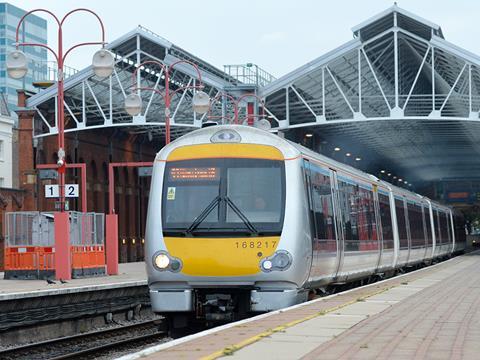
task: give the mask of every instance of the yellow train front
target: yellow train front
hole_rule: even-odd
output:
[[[208,127],[188,134],[170,144],[160,151],[155,160],[149,202],[146,235],[146,259],[152,307],[154,312],[169,314],[177,322],[176,326],[186,325],[186,319],[193,318],[208,321],[228,321],[243,317],[246,313],[274,310],[304,301],[307,297],[305,286],[311,265],[312,251],[304,184],[299,151],[279,137],[255,128],[232,125]]]

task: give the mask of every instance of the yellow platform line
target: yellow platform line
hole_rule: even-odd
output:
[[[284,331],[286,329],[301,323],[340,309],[360,301],[364,301],[365,299],[382,293],[396,286],[390,286],[383,289],[359,298],[331,308],[321,311],[315,313],[300,319],[295,320],[285,324],[280,325],[272,329],[267,330],[254,336],[244,340],[238,343],[224,348],[211,354],[201,358],[200,360],[214,360],[224,356],[228,356],[241,349],[275,333]]]

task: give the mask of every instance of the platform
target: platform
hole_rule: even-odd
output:
[[[147,285],[145,267],[145,262],[137,262],[133,263],[127,263],[119,264],[119,274],[114,276],[104,276],[84,278],[68,280],[65,284],[55,280],[56,284],[49,284],[44,280],[3,280],[3,273],[0,272],[0,301],[7,300],[36,297],[40,296],[57,295],[88,291],[103,290],[122,287],[143,286]]]
[[[120,264],[119,275],[94,277],[68,280],[65,284],[58,281],[51,285],[45,280],[5,280],[1,277],[0,284],[0,336],[2,345],[27,343],[32,338],[38,341],[46,340],[51,337],[70,336],[82,331],[89,331],[99,324],[105,324],[106,319],[123,318],[130,312],[132,316],[144,311],[148,312],[150,304],[144,262]]]
[[[373,358],[388,359],[478,359],[480,348],[480,253],[476,251],[411,273],[338,294],[318,299],[286,309],[259,316],[146,349],[142,352],[126,356],[121,360],[144,359],[257,359],[369,359]]]

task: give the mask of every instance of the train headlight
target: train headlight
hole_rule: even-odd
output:
[[[170,261],[169,257],[165,254],[163,253],[159,253],[161,254],[156,255],[154,259],[154,262],[157,268],[164,270],[170,265]]]
[[[260,266],[263,272],[279,271],[285,271],[291,266],[293,258],[289,252],[285,250],[279,250],[273,254],[273,255],[262,260]]]
[[[264,261],[263,261],[261,265],[264,270],[269,271],[271,270],[273,265],[271,261],[270,260],[266,260]]]
[[[173,257],[165,251],[159,251],[152,257],[154,267],[158,270],[163,271],[179,272],[182,267],[182,262],[180,259]]]

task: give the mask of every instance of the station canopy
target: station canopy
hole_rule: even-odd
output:
[[[268,75],[259,80],[258,73],[253,81],[228,71],[222,71],[145,28],[139,27],[108,45],[116,59],[115,70],[111,77],[103,80],[96,78],[90,66],[65,80],[66,132],[106,127],[121,127],[125,131],[163,136],[166,106],[161,96],[149,91],[140,92],[144,104],[141,115],[133,117],[124,111],[124,99],[135,86],[132,75],[139,64],[147,60],[158,60],[167,65],[183,59],[197,64],[201,71],[205,91],[214,99],[226,92],[236,97],[247,91],[254,91],[264,99],[267,116],[272,125],[272,131],[282,131],[326,154],[358,166],[377,175],[382,170],[397,174],[411,181],[435,181],[443,179],[480,177],[480,57],[445,40],[442,28],[395,5],[351,29],[355,38],[277,80]],[[194,90],[179,91],[171,105],[172,133],[174,137],[198,127],[210,119],[221,119],[232,112],[232,106],[224,98],[213,105],[211,113],[201,116],[194,115],[190,101]],[[56,89],[53,85],[28,99],[27,106],[35,110],[35,137],[56,135],[55,103]],[[190,66],[180,63],[175,69],[170,84],[173,89],[194,84],[197,78],[195,70]],[[148,66],[137,72],[141,85],[163,90],[164,74],[154,66]]]
[[[260,93],[266,100],[266,107],[275,127],[282,129],[297,129],[298,135],[313,134],[323,151],[328,155],[340,156],[341,161],[346,153],[361,158],[365,169],[378,175],[382,169],[413,181],[433,181],[450,178],[465,178],[480,177],[480,57],[469,52],[445,40],[442,28],[395,5],[353,28],[354,39],[314,60],[262,88]]]

